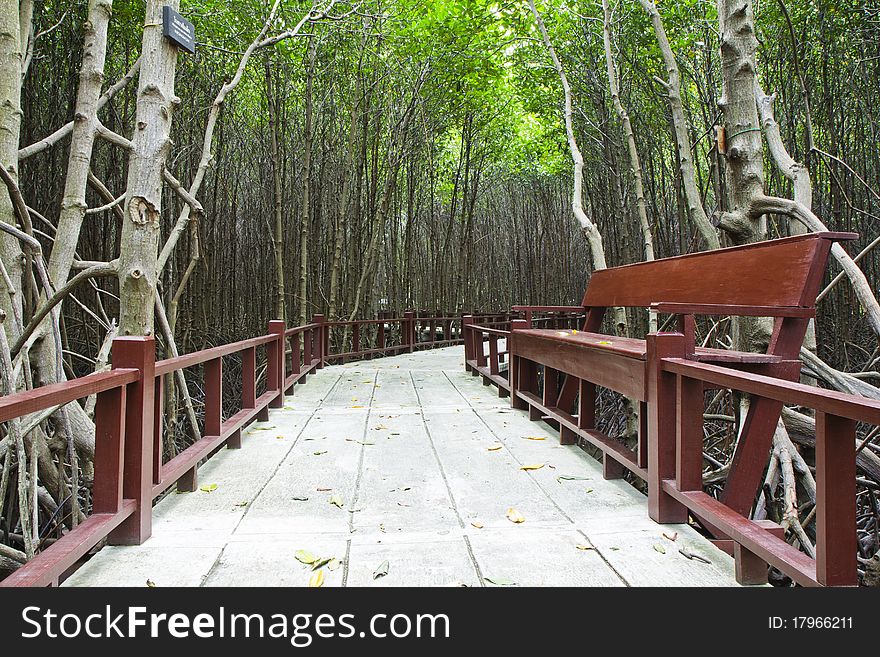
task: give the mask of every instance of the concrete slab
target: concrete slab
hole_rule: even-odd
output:
[[[647,518],[645,497],[623,481],[604,481],[599,463],[578,448],[558,445],[558,435],[543,423],[533,421],[463,370],[460,346],[326,367],[287,394],[283,408],[271,411],[269,421],[250,426],[240,450],[222,450],[199,469],[200,484],[217,488],[167,496],[154,507],[154,535],[142,546],[104,548],[63,584],[69,586],[145,586],[148,579],[158,586],[307,586],[313,570],[295,559],[297,549],[340,560],[337,570],[325,569],[325,586],[517,586],[733,585],[733,561],[688,526],[660,527]],[[684,558],[678,549],[709,559],[709,564]],[[514,507],[525,520],[516,525],[506,515]],[[373,575],[387,561],[389,574],[378,578]]]

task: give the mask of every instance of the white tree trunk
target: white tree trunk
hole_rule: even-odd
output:
[[[180,0],[148,0],[142,44],[142,56],[137,99],[136,124],[131,148],[119,258],[120,335],[152,335],[154,327],[154,301],[157,279],[157,265],[164,166],[171,146],[170,134],[173,112],[180,99],[173,93],[178,49],[162,36],[162,6],[167,3],[176,10]]]

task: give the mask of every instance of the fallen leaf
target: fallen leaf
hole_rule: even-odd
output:
[[[322,587],[324,583],[325,579],[324,570],[318,570],[310,577],[308,585],[310,587]]]
[[[322,455],[327,453],[327,450],[323,450],[325,451],[319,451],[313,452],[313,455],[318,456]]]
[[[488,577],[484,577],[484,580],[487,582],[497,586],[515,586],[515,582],[511,580],[503,578]]]
[[[596,549],[592,546],[590,545],[580,544],[576,544],[576,549],[583,551],[593,550]]]
[[[546,437],[542,436],[523,436],[523,438],[527,440],[538,441],[542,441],[546,440]]]
[[[339,559],[334,558],[329,561],[327,565],[327,569],[332,572],[338,569],[342,563]]]
[[[597,345],[598,344],[603,345],[610,345],[614,344],[610,341],[598,341]]]
[[[653,544],[653,549],[659,553],[664,554],[666,554],[666,550],[665,547],[659,544]]]
[[[671,536],[665,533],[662,534],[663,538],[665,538],[668,540],[673,542],[677,540],[678,534],[677,532],[673,532]]]
[[[146,586],[152,588],[156,587],[156,585],[152,580],[148,579],[146,581]]]
[[[586,493],[592,493],[594,489],[592,488],[588,488],[587,490],[586,488]]]
[[[591,478],[580,476],[563,474],[556,477],[557,482],[561,483],[562,481],[583,480],[588,480]]]
[[[544,467],[546,463],[541,463],[539,464],[528,464],[520,467],[520,470],[527,471],[531,471],[538,470]]]
[[[400,502],[398,500],[397,504],[398,506],[405,507],[410,507],[413,505]]]
[[[261,431],[265,430],[274,429],[276,425],[266,425],[262,426],[254,426],[250,429],[253,431]]]
[[[315,489],[319,492],[328,492],[333,490],[332,488],[324,487],[318,487]]]
[[[475,528],[480,529],[484,528],[484,524],[482,522],[476,521],[472,521],[470,524]]]
[[[519,524],[525,522],[525,517],[516,509],[511,507],[507,511],[507,519],[516,524]]]
[[[209,493],[214,491],[217,490],[218,486],[215,482],[211,484],[205,485],[200,487],[200,490],[204,492],[208,492]]]
[[[683,549],[679,549],[679,553],[686,558],[690,560],[695,560],[707,564],[712,564],[709,560],[699,555],[691,553]]]
[[[295,558],[302,563],[307,565],[311,565],[315,563],[319,558],[307,550],[301,550],[295,551]]]
[[[340,495],[335,494],[329,499],[329,503],[338,507],[341,508],[345,505]]]
[[[388,561],[384,561],[373,573],[373,580],[378,579],[387,575],[389,571],[390,565]]]
[[[504,445],[498,444],[497,445],[493,445],[487,448],[487,451],[496,451],[500,450],[503,446]]]
[[[354,405],[349,408],[356,409],[361,409],[365,407],[362,405]]]
[[[291,497],[292,502],[293,501],[298,501],[302,502],[310,500],[309,499],[309,497],[305,496],[295,496]]]
[[[249,504],[247,503],[249,502],[246,501],[242,502],[235,504],[236,507],[245,507]]]
[[[315,561],[312,565],[312,570],[317,570],[328,564],[333,560],[333,557],[328,557],[326,558],[320,558]]]

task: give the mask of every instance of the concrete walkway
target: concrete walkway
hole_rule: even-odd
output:
[[[307,586],[313,571],[295,558],[299,550],[336,561],[324,567],[324,586],[628,586],[734,586],[733,561],[688,526],[658,526],[646,517],[646,498],[623,481],[604,481],[599,463],[576,447],[560,446],[556,436],[544,423],[535,423],[463,370],[460,346],[325,368],[287,398],[285,408],[271,412],[270,421],[250,427],[241,450],[223,450],[200,468],[201,491],[168,495],[154,509],[154,536],[139,547],[106,547],[64,583],[69,586],[200,586]],[[525,521],[515,525],[507,516],[513,508]],[[703,557],[708,563],[684,557],[682,552]]]

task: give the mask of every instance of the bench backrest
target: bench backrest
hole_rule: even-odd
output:
[[[712,304],[717,305],[813,308],[821,285],[830,249],[833,241],[855,239],[856,234],[821,232],[774,240],[595,271],[592,275],[583,300],[584,307],[648,307],[653,303]]]

